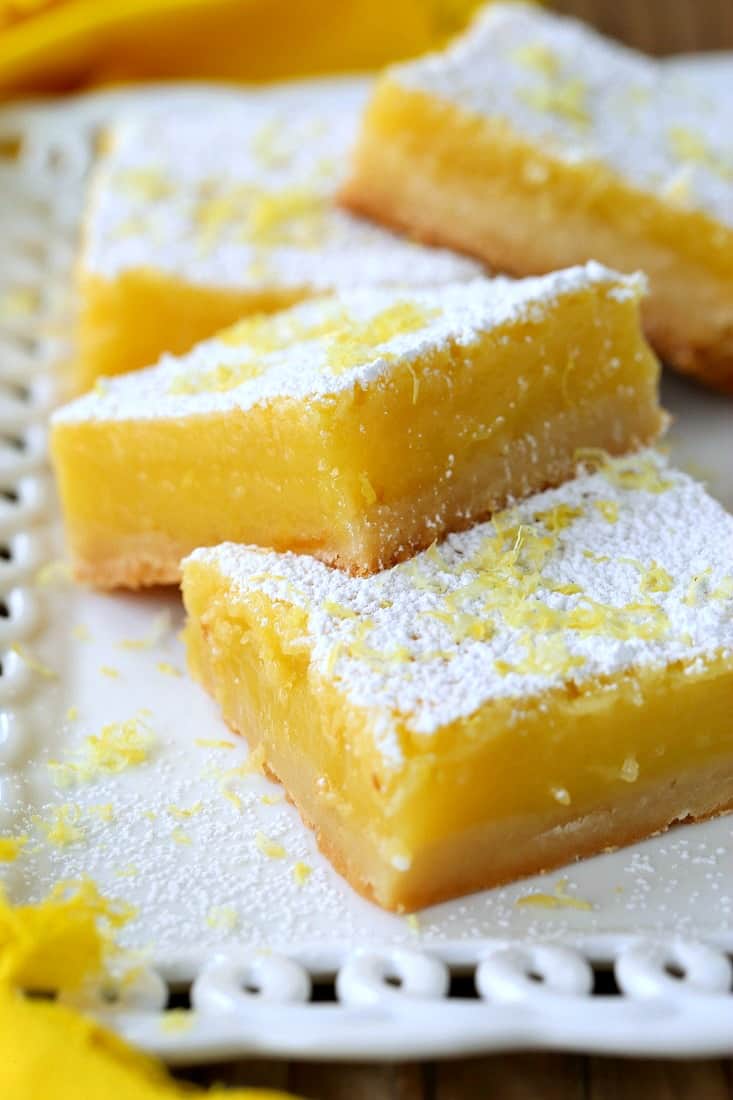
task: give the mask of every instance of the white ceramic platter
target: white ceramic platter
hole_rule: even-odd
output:
[[[114,1005],[88,989],[81,1000],[140,1045],[177,1062],[261,1054],[327,1058],[407,1058],[533,1046],[670,1055],[723,1052],[733,1049],[733,1002],[728,952],[733,951],[733,818],[675,830],[661,838],[542,877],[431,908],[408,919],[382,912],[355,895],[326,862],[278,787],[244,768],[247,748],[228,733],[211,702],[185,675],[177,594],[91,595],[38,570],[62,555],[60,524],[46,457],[45,421],[58,393],[55,364],[70,353],[71,268],[94,135],[115,112],[170,97],[181,103],[237,94],[191,86],[95,95],[53,106],[25,106],[0,113],[0,230],[4,243],[0,296],[0,833],[31,836],[18,861],[3,868],[8,891],[15,900],[40,900],[57,881],[91,876],[101,891],[138,907],[120,940],[147,958],[138,980],[120,990]],[[733,404],[668,377],[664,399],[676,418],[669,440],[673,456],[733,509]],[[111,723],[138,717],[152,730],[153,743],[147,761],[114,775],[62,788],[49,762],[71,760],[86,738]],[[517,905],[533,891],[553,895],[561,877],[563,894],[589,904],[582,908]],[[184,1018],[164,1015],[169,984],[191,988],[194,1012]],[[74,843],[56,845],[45,835],[58,812],[69,815],[80,835]],[[449,968],[473,974],[478,996],[447,996]],[[593,995],[593,965],[614,965],[618,990]],[[312,1001],[311,982],[336,976],[336,995]],[[363,95],[363,83],[331,82],[335,94]],[[281,859],[263,854],[262,836],[284,849]],[[296,882],[297,862],[312,870],[305,883]],[[308,94],[299,86],[289,86],[282,97]]]

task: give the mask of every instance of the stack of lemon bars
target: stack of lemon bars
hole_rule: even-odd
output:
[[[378,80],[365,113],[362,93],[307,91],[286,109],[275,90],[232,95],[215,110],[157,108],[113,128],[93,182],[80,267],[79,397],[55,414],[51,441],[77,578],[104,589],[183,582],[190,669],[289,794],[329,859],[357,890],[388,909],[409,910],[635,841],[680,822],[733,808],[733,520],[701,487],[650,449],[667,422],[658,402],[658,362],[652,350],[718,389],[733,389],[733,174],[722,112],[660,64],[605,41],[580,25],[525,5],[496,3],[445,53],[403,65]]]

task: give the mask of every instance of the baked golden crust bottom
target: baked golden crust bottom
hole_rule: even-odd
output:
[[[450,247],[476,257],[495,269],[519,276],[535,275],[593,258],[623,271],[641,269],[649,276],[652,294],[641,304],[646,334],[662,358],[675,368],[726,394],[733,391],[733,233],[698,214],[697,234],[693,214],[627,188],[599,166],[568,168],[526,145],[504,128],[481,124],[418,93],[409,93],[387,86],[378,91],[368,114],[355,155],[351,177],[341,189],[339,200],[348,209],[406,233],[423,242]],[[711,238],[710,263],[706,262],[705,238]]]

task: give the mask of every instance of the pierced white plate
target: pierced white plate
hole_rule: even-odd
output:
[[[176,1062],[268,1054],[321,1058],[413,1058],[533,1046],[626,1053],[678,1055],[729,1052],[733,1047],[733,1001],[728,953],[733,951],[733,818],[677,829],[660,838],[538,878],[435,907],[408,919],[384,913],[357,897],[331,869],[279,789],[257,774],[224,776],[246,762],[247,748],[228,734],[211,702],[182,673],[181,612],[176,594],[101,596],[58,583],[38,584],[38,569],[61,554],[61,532],[46,455],[45,420],[58,394],[57,363],[70,353],[71,276],[85,181],[96,132],[115,112],[170,97],[180,104],[238,94],[227,90],[171,86],[85,96],[56,105],[28,105],[0,111],[0,230],[4,243],[0,295],[0,832],[28,832],[32,839],[3,877],[13,898],[40,899],[55,882],[90,875],[102,891],[140,909],[121,936],[125,946],[146,950],[149,961],[112,1006],[99,990],[87,989],[80,1001],[137,1044]],[[669,440],[674,457],[733,508],[733,404],[668,377],[664,397],[677,418]],[[149,760],[115,775],[60,790],[48,762],[67,759],[90,733],[142,713],[156,736]],[[48,842],[43,827],[62,804],[68,806],[82,837],[66,847]],[[516,901],[536,891],[552,895],[563,876],[562,896],[589,903],[584,908],[519,906]],[[186,1018],[164,1016],[169,984],[190,988],[194,1012]],[[450,969],[473,975],[477,996],[447,996]],[[613,964],[617,986],[594,994],[594,968]],[[334,995],[311,1000],[312,982],[336,977]],[[363,82],[331,81],[335,94],[363,95]],[[264,855],[258,833],[283,847],[282,858]],[[296,882],[295,863],[312,868],[306,882]],[[157,636],[146,648],[132,649],[123,642]],[[293,84],[282,89],[283,99],[308,92]],[[197,740],[227,742],[228,748],[199,745]]]

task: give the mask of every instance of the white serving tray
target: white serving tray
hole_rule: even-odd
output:
[[[88,95],[56,105],[24,105],[0,113],[0,443],[0,833],[32,836],[17,862],[2,868],[8,890],[15,900],[41,899],[55,882],[90,875],[103,892],[139,907],[120,939],[147,959],[137,980],[120,989],[114,1004],[91,988],[79,1000],[137,1044],[176,1063],[254,1055],[368,1059],[428,1057],[529,1046],[641,1054],[723,1054],[733,1050],[733,1002],[728,952],[733,952],[733,818],[677,829],[661,838],[542,877],[431,908],[410,919],[382,912],[355,895],[325,861],[277,786],[255,773],[222,781],[222,773],[246,762],[247,748],[228,733],[210,700],[182,672],[181,609],[176,593],[111,596],[88,594],[59,579],[39,585],[38,569],[62,554],[61,530],[46,455],[46,420],[60,392],[59,362],[70,355],[71,276],[85,180],[97,131],[115,112],[172,97],[181,104],[238,93],[187,86]],[[733,509],[733,404],[669,377],[664,399],[677,418],[669,438],[673,456]],[[143,714],[155,735],[149,761],[104,779],[59,790],[48,767],[106,724]],[[73,804],[84,839],[63,848],[46,841],[41,824],[61,803]],[[537,890],[551,895],[562,877],[566,894],[590,903],[591,909],[518,907],[517,900]],[[187,1019],[164,1016],[170,985],[188,990],[195,1010]],[[477,996],[447,996],[449,970],[473,975]],[[617,991],[594,993],[594,967],[614,966]],[[269,859],[257,847],[257,831],[283,846],[285,858]],[[311,1000],[311,982],[336,977],[335,994]],[[363,83],[334,81],[335,94],[361,94]],[[292,873],[297,860],[313,868],[308,881],[298,886]],[[120,645],[158,632],[161,638],[144,650]],[[17,645],[55,675],[43,676],[12,648]],[[202,747],[196,739],[230,742],[232,748]],[[296,84],[281,91],[284,98],[307,94]],[[188,818],[173,815],[199,803],[202,808]],[[97,808],[112,804],[112,821]]]

